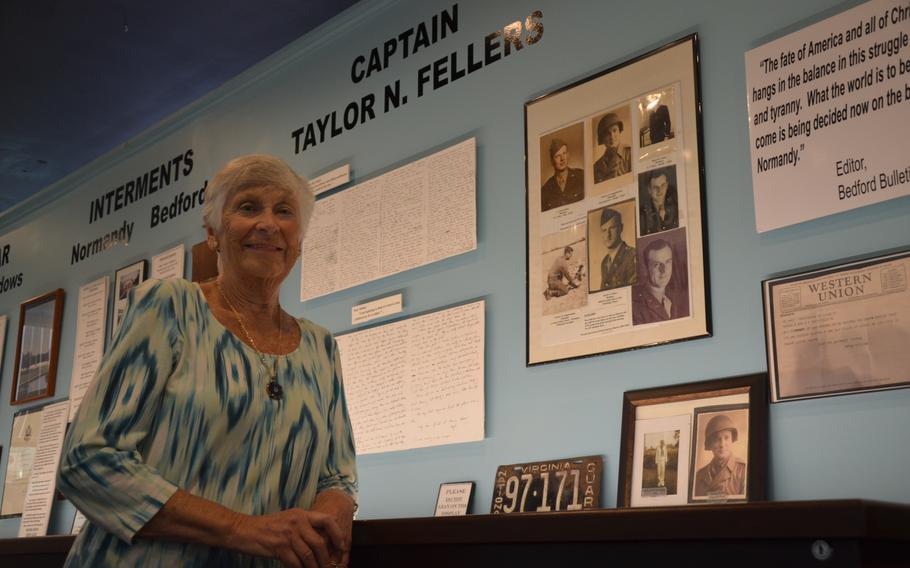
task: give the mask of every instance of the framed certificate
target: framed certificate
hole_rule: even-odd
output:
[[[910,386],[910,250],[871,257],[764,280],[763,290],[766,342],[772,402],[899,388]]]
[[[712,335],[707,270],[704,185],[697,38],[693,35],[525,103],[527,246],[527,365],[533,365],[708,336]]]
[[[759,374],[626,392],[624,396],[617,507],[681,506],[714,503],[732,503],[763,500],[766,494],[768,408],[767,399],[767,374]]]

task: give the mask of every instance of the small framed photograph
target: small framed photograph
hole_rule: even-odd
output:
[[[678,506],[712,503],[736,503],[764,500],[766,493],[768,407],[767,398],[767,373],[626,392],[624,396],[619,479],[617,506],[623,507]]]
[[[115,274],[114,300],[113,319],[111,329],[111,338],[115,337],[128,305],[129,292],[134,288],[138,286],[146,279],[147,269],[147,261],[144,259],[119,269]]]
[[[910,351],[907,347],[910,334],[910,249],[835,264],[768,279],[762,283],[767,354],[772,403],[869,391],[910,387]]]
[[[63,289],[58,289],[21,303],[18,331],[14,375],[10,403],[18,404],[53,396],[55,385],[63,310],[64,293]]]
[[[475,484],[472,480],[471,481],[455,482],[444,483],[440,485],[435,508],[434,516],[463,516],[469,514],[471,509]]]
[[[693,432],[694,440],[690,473],[690,482],[689,503],[719,499],[727,501],[744,501],[746,498],[749,438],[749,412],[748,403],[694,408]]]

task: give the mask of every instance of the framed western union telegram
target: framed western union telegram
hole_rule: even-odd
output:
[[[692,35],[526,103],[525,107],[528,295],[527,364],[532,365],[712,335],[707,277],[704,183],[701,135],[697,37]]]
[[[902,251],[766,280],[763,284],[766,338],[772,402],[904,387],[910,386],[910,260],[910,251]]]

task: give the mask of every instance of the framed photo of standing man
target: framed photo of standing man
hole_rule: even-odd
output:
[[[757,501],[766,499],[768,408],[767,372],[749,375],[625,392],[623,401],[622,430],[617,503],[619,507],[681,506]]]

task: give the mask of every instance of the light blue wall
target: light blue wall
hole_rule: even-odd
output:
[[[459,33],[405,61],[395,58],[388,69],[354,86],[348,76],[353,58],[443,9],[450,3],[406,1],[365,1],[174,117],[48,190],[30,203],[0,216],[0,244],[12,244],[11,264],[0,268],[0,277],[23,271],[23,286],[0,295],[0,314],[10,315],[0,388],[0,445],[8,446],[14,408],[9,406],[19,302],[59,286],[67,293],[57,386],[61,398],[69,391],[79,286],[134,260],[150,256],[180,241],[190,246],[203,238],[198,213],[187,214],[157,230],[148,229],[151,206],[170,203],[176,193],[198,188],[223,162],[237,154],[258,151],[277,153],[309,177],[348,160],[360,181],[464,136],[477,136],[478,249],[471,253],[302,304],[297,299],[299,268],[291,274],[281,294],[284,306],[340,332],[350,328],[350,307],[366,299],[403,289],[407,315],[481,296],[487,298],[486,439],[482,442],[361,457],[361,519],[430,515],[440,481],[477,480],[476,512],[488,511],[494,472],[499,464],[590,454],[606,455],[604,506],[615,507],[622,393],[627,390],[751,373],[766,369],[759,281],[777,272],[907,244],[910,239],[910,198],[899,199],[761,235],[756,234],[748,150],[743,57],[746,50],[852,5],[823,0],[746,2],[676,1],[628,2],[533,0],[459,2]],[[523,104],[529,99],[691,32],[700,34],[713,338],[533,368],[525,367],[525,238]],[[910,465],[905,439],[910,427],[910,389],[773,405],[770,414],[770,496],[775,500],[858,498],[910,502],[905,478]],[[417,68],[473,42],[538,8],[543,11],[543,41],[419,100],[414,92]],[[396,79],[412,94],[409,104],[295,157],[290,131]],[[196,164],[190,177],[104,220],[88,225],[89,200],[192,146]],[[125,219],[136,223],[133,242],[70,266],[70,247],[120,226]],[[55,513],[52,533],[68,528],[73,508],[62,502]],[[0,521],[0,536],[15,536],[19,520]],[[3,452],[0,471],[6,471],[8,451]]]

